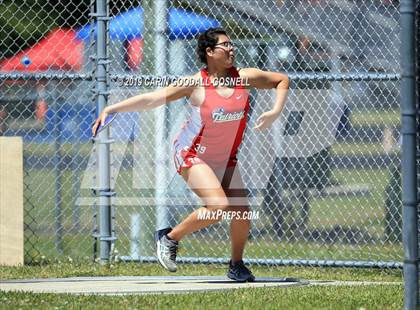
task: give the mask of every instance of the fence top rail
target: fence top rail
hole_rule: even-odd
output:
[[[33,73],[21,72],[15,71],[17,72],[0,72],[0,81],[15,80],[88,80],[86,81],[92,80],[92,74],[80,73],[58,72],[51,72]]]
[[[401,79],[401,73],[361,73],[353,72],[343,73],[321,72],[293,72],[288,74],[289,78],[294,81],[308,81],[313,80],[336,81],[379,81],[383,80],[390,81],[396,81]],[[90,81],[94,79],[93,74],[83,73],[53,72],[49,73],[37,73],[15,72],[0,72],[0,81],[15,80],[81,80]],[[110,79],[115,82],[129,81],[135,79],[136,83],[143,82],[159,82],[163,80],[174,80],[180,77],[180,76],[169,75],[163,76],[135,74],[111,74]]]

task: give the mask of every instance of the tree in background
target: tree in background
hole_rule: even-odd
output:
[[[91,0],[68,0],[64,1],[20,0],[15,1],[11,0],[0,1],[0,59],[8,58],[12,56],[37,42],[53,29],[57,27],[70,28],[76,28],[87,24],[89,20],[90,4]],[[140,5],[141,1],[130,1],[119,0],[110,2],[110,15],[117,15],[129,9]]]

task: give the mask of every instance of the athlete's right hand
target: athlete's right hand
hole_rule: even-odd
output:
[[[110,114],[107,110],[107,108],[105,108],[100,114],[99,116],[94,123],[92,127],[92,136],[95,137],[97,133],[98,132],[96,132],[99,126],[99,125],[103,125],[105,123],[106,117]]]
[[[257,125],[252,129],[260,130],[264,130],[270,127],[274,121],[278,118],[279,115],[280,114],[271,110],[263,113],[259,116],[256,122]]]

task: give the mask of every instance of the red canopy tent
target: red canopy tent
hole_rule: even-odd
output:
[[[78,71],[81,69],[83,61],[83,51],[84,45],[82,41],[75,39],[76,33],[74,30],[60,29],[55,29],[36,44],[8,59],[6,59],[0,62],[0,71],[25,71],[36,72],[50,70]],[[24,64],[23,61],[25,58],[29,60],[29,64]]]
[[[24,50],[12,57],[1,61],[0,64],[0,71],[16,71],[37,72],[51,70],[78,71],[82,68],[84,43],[76,38],[76,32],[72,30],[61,29],[57,28],[48,34],[35,45]],[[35,118],[39,120],[43,120],[47,111],[47,104],[44,97],[40,96],[35,105]],[[43,93],[43,83],[36,83],[35,87],[38,93]],[[15,84],[17,81],[13,81]]]
[[[49,70],[80,71],[82,67],[83,61],[84,42],[76,38],[76,31],[69,29],[61,29],[57,28],[50,33],[36,44],[10,58],[0,61],[0,71],[18,71],[37,72]],[[128,66],[132,70],[138,69],[142,59],[143,40],[139,38],[133,38],[127,42],[126,49]],[[25,59],[29,64],[25,63]]]
[[[9,72],[13,71],[40,72],[50,70],[73,71],[81,71],[83,63],[84,42],[76,38],[77,31],[70,29],[64,29],[56,28],[48,34],[36,44],[22,51],[10,58],[0,61],[0,71],[5,71]],[[138,69],[142,59],[142,54],[143,40],[139,38],[133,38],[127,42],[126,49],[128,66],[132,70]],[[41,95],[35,106],[35,115],[37,119],[44,119],[47,108],[47,104]],[[42,93],[43,85],[37,82],[36,87],[38,92]]]

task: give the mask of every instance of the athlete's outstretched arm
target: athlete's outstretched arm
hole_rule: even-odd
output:
[[[107,116],[112,113],[121,112],[128,112],[149,110],[182,98],[190,96],[194,88],[193,77],[187,77],[180,79],[166,87],[155,91],[134,96],[112,105],[105,107],[96,121],[92,128],[93,135],[94,133],[95,135],[96,129],[99,125],[104,123]]]
[[[275,102],[271,110],[263,113],[257,120],[257,124],[254,129],[262,130],[268,128],[277,118],[280,114],[283,109],[286,100],[289,87],[289,78],[285,74],[274,72],[265,71],[254,68],[245,68],[240,70],[240,76],[244,79],[249,83],[250,87],[254,87],[260,89],[269,89],[276,88],[277,94]]]

